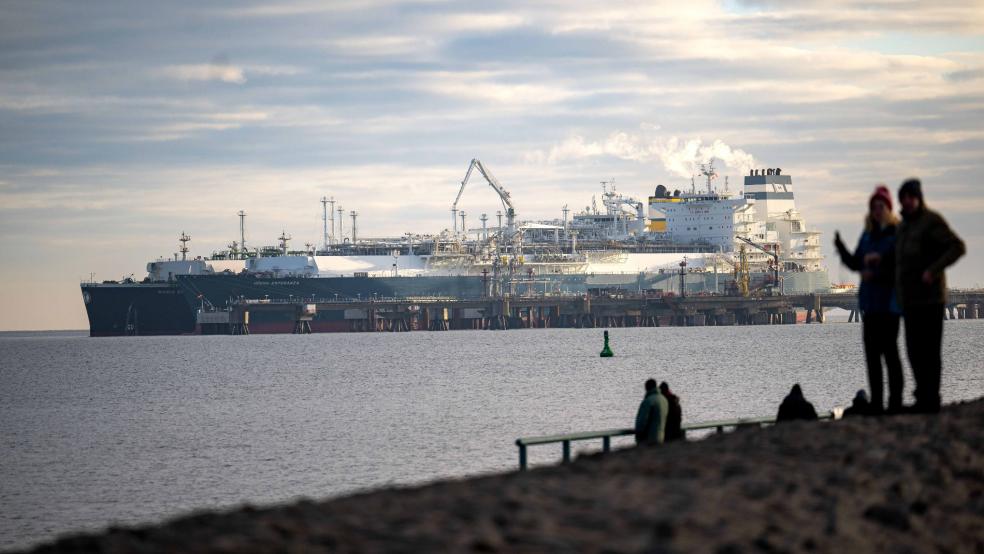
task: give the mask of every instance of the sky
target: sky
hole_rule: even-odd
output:
[[[290,0],[279,2],[7,0],[0,7],[0,281],[0,330],[88,328],[78,283],[85,279],[143,278],[148,261],[176,253],[181,231],[190,234],[192,255],[209,255],[238,237],[238,210],[245,210],[248,243],[273,245],[285,230],[298,246],[321,241],[321,196],[333,196],[346,212],[359,211],[359,236],[387,236],[438,231],[450,226],[450,207],[471,158],[480,158],[511,193],[519,219],[559,218],[564,205],[579,211],[612,179],[621,193],[645,200],[658,184],[686,189],[697,164],[712,159],[735,190],[750,168],[779,168],[793,177],[798,206],[809,226],[821,230],[833,282],[855,279],[833,256],[833,232],[855,241],[871,190],[881,181],[895,190],[906,177],[920,176],[928,205],[942,212],[970,249],[949,273],[951,287],[984,285],[984,2],[699,0],[685,2]],[[459,204],[471,221],[500,207],[492,189],[473,185]]]

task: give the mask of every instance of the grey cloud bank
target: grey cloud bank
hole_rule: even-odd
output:
[[[4,246],[1,329],[86,327],[77,280],[141,274],[147,260],[174,252],[179,232],[192,233],[195,254],[223,247],[236,233],[235,211],[246,209],[254,241],[272,243],[283,228],[301,242],[318,240],[320,195],[333,194],[347,208],[360,210],[363,233],[377,235],[440,230],[468,160],[480,156],[509,188],[526,218],[555,216],[563,204],[585,206],[601,180],[615,177],[622,191],[643,198],[659,183],[682,188],[694,156],[714,154],[736,186],[749,167],[782,167],[796,179],[801,210],[830,239],[835,228],[850,237],[858,232],[866,197],[877,181],[896,185],[911,174],[923,177],[928,202],[940,208],[969,243],[971,253],[951,271],[955,286],[981,284],[984,195],[979,184],[984,173],[984,3],[926,3],[711,2],[699,0],[688,4],[555,2],[486,4],[474,2],[334,2],[244,3],[6,2],[0,24],[0,233]],[[495,197],[476,192],[462,207],[472,213],[495,210]],[[832,279],[850,279],[827,248]]]

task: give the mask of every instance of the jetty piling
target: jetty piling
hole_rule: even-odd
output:
[[[321,299],[262,300],[238,299],[224,309],[198,312],[198,332],[202,334],[251,334],[251,322],[266,318],[293,321],[293,333],[304,334],[328,330],[319,326],[319,313],[344,313],[344,320],[337,322],[330,330],[354,332],[404,332],[418,330],[440,331],[566,328],[692,326],[773,325],[793,324],[802,321],[809,324],[825,322],[824,310],[837,307],[850,311],[848,322],[859,322],[861,318],[855,295],[841,294],[815,294],[755,297],[703,296],[674,297],[621,293],[613,294],[456,299],[450,298],[377,298],[369,300]],[[984,291],[952,291],[943,317],[949,319],[979,319],[984,301]]]

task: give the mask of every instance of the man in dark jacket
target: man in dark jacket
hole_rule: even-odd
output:
[[[799,384],[795,384],[791,389],[790,393],[786,396],[780,405],[776,419],[777,423],[786,421],[803,420],[815,420],[819,418],[812,404],[806,400]]]
[[[950,228],[943,217],[925,206],[919,179],[909,179],[900,186],[899,195],[903,219],[898,231],[896,244],[897,282],[897,294],[905,322],[906,348],[916,383],[914,411],[933,413],[940,410],[941,349],[944,309],[947,291],[944,270],[962,256],[966,250],[964,243]]]
[[[635,438],[637,444],[658,444],[664,442],[668,408],[667,400],[660,394],[655,379],[648,379],[645,384],[645,396],[638,409],[635,424]]]
[[[667,399],[668,407],[667,419],[665,429],[665,441],[679,440],[684,438],[684,434],[682,430],[682,409],[679,397],[671,392],[667,382],[662,382],[659,387],[662,395]]]

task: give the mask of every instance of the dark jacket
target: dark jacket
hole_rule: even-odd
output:
[[[896,257],[897,261],[897,294],[898,302],[903,310],[912,307],[937,305],[946,303],[946,284],[944,269],[952,264],[966,252],[965,244],[950,228],[942,216],[928,208],[923,207],[911,214],[903,214],[903,220],[897,235]],[[922,281],[922,274],[928,270],[937,277],[929,286]]]
[[[876,227],[863,232],[853,254],[839,241],[835,242],[842,261],[849,268],[857,272],[870,271],[872,275],[867,279],[862,279],[858,293],[858,306],[862,313],[896,313],[900,311],[895,299],[896,239],[896,226],[890,225],[883,228]],[[869,254],[877,254],[882,257],[878,264],[865,266],[864,258]]]
[[[844,410],[843,417],[863,415],[869,415],[872,411],[871,404],[865,399],[855,398],[851,406]]]
[[[777,423],[785,421],[802,420],[815,420],[819,418],[812,404],[805,399],[799,386],[797,384],[784,399],[780,405],[776,419]]]
[[[684,438],[682,427],[682,409],[679,397],[671,392],[668,393],[664,392],[663,395],[667,398],[668,408],[664,437],[666,441],[678,440]]]
[[[649,391],[639,406],[635,423],[635,436],[637,444],[652,444],[664,442],[666,421],[667,421],[668,403],[657,388]]]

